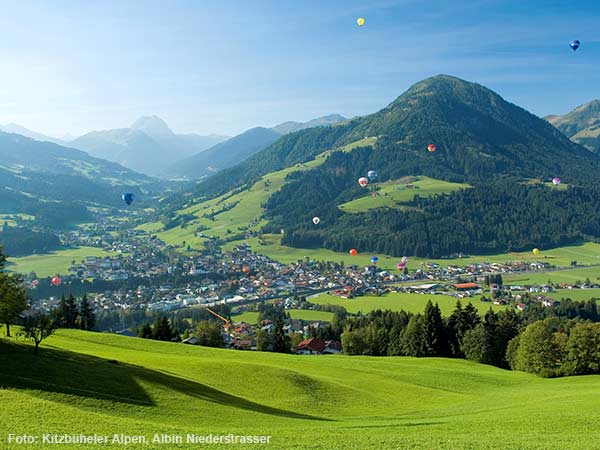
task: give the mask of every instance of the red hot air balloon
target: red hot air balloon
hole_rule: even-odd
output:
[[[353,250],[352,248],[349,252],[351,256],[355,256],[359,253],[358,252],[357,250],[353,248]]]
[[[361,187],[363,187],[367,186],[369,182],[368,178],[364,177],[360,177],[362,178],[359,178],[358,182]]]
[[[242,271],[244,272],[242,273],[248,274],[250,271],[250,267],[248,266],[243,266]]]
[[[432,143],[430,144],[429,144],[427,148],[428,148],[428,151],[432,153],[436,151],[436,145]]]
[[[51,284],[55,286],[59,286],[62,282],[61,278],[57,276],[56,276],[51,279]]]

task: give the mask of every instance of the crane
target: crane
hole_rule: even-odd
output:
[[[213,315],[224,322],[224,329],[228,332],[229,332],[231,325],[231,324],[230,320],[222,316],[211,309],[207,307],[206,306],[207,311]]]

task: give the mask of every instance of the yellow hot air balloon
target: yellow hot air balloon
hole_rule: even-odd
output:
[[[538,248],[534,248],[533,251],[533,253],[535,256],[539,255],[540,251]]]
[[[363,26],[365,23],[365,19],[361,17],[359,17],[356,22],[357,22],[358,26]]]

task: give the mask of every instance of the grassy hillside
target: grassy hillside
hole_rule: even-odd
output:
[[[225,238],[231,235],[240,233],[241,228],[249,230],[260,230],[266,223],[262,218],[264,210],[262,206],[266,201],[286,183],[286,177],[292,173],[312,169],[324,163],[331,150],[321,154],[311,161],[295,165],[291,167],[265,175],[250,188],[239,193],[229,192],[213,199],[195,204],[177,212],[177,216],[191,215],[196,218],[189,221],[183,226],[178,226],[163,232],[161,224],[155,222],[142,225],[137,228],[156,233],[159,238],[172,245],[181,245],[184,241],[193,248],[201,248],[207,239],[195,235],[196,230],[201,227],[201,233],[207,236]],[[340,148],[341,151],[348,152],[359,146],[367,146],[375,144],[376,138],[372,137],[357,141]],[[211,219],[202,216],[221,211]],[[224,210],[227,205],[236,205],[231,208]]]
[[[3,414],[0,423],[0,435],[30,433],[140,434],[151,439],[154,433],[271,435],[271,447],[279,449],[415,448],[440,449],[479,448],[530,449],[594,448],[600,438],[597,426],[600,416],[600,377],[592,376],[557,379],[544,379],[459,360],[328,356],[303,356],[227,351],[75,331],[62,331],[50,339],[38,358],[34,357],[29,346],[0,343],[0,367],[11,368],[0,372],[0,397],[4,405],[10,405],[10,414]],[[197,445],[162,446],[150,444],[142,448],[203,448]],[[43,446],[48,449],[85,448],[85,446]],[[3,448],[11,450],[20,447],[3,444]],[[139,444],[117,448],[139,449]]]
[[[360,212],[364,212],[371,209],[384,207],[395,208],[402,208],[402,203],[409,202],[417,195],[421,197],[429,197],[439,194],[443,194],[450,193],[462,188],[468,188],[469,184],[457,183],[453,183],[422,176],[417,177],[406,177],[402,179],[372,184],[373,194],[378,194],[375,196],[371,195],[358,198],[340,205],[339,208],[346,212],[355,213]]]

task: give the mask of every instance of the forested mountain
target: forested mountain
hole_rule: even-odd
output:
[[[179,135],[174,133],[163,120],[155,116],[149,116],[140,118],[128,128],[98,131],[88,133],[72,141],[69,145],[87,152],[95,156],[113,161],[140,172],[152,175],[161,175],[166,167],[170,166],[173,162],[204,150],[229,138],[222,136],[215,135],[203,136],[192,134]]]
[[[585,238],[600,237],[600,230],[593,219],[600,215],[600,157],[572,142],[549,123],[506,101],[485,87],[442,74],[416,84],[386,108],[374,114],[331,127],[316,128],[289,134],[234,168],[225,170],[198,184],[192,193],[179,199],[201,198],[239,188],[270,172],[310,160],[325,150],[338,148],[371,136],[379,138],[373,146],[355,148],[350,152],[333,151],[321,165],[310,170],[294,172],[288,176],[288,182],[267,201],[265,214],[269,222],[264,232],[277,232],[285,228],[283,244],[301,247],[325,247],[341,251],[354,247],[367,251],[437,257],[456,252],[489,252],[553,246]],[[474,187],[451,195],[415,200],[408,208],[378,209],[358,214],[343,213],[337,206],[350,200],[375,193],[376,187],[360,188],[356,180],[372,169],[378,172],[378,183],[413,175],[425,175],[433,178],[470,183]],[[528,179],[550,180],[556,175],[571,186],[565,190],[529,183]],[[321,217],[321,224],[316,228],[310,220],[315,216]],[[428,143],[435,143],[438,149],[432,153],[427,151]]]
[[[293,132],[310,128],[327,126],[336,124],[345,120],[344,116],[333,114],[304,122],[285,122],[272,128],[257,127],[246,131],[226,141],[216,145],[209,149],[177,162],[165,171],[169,175],[190,178],[200,178],[211,173],[234,166],[269,146],[282,136]]]
[[[0,214],[26,213],[36,217],[36,223],[54,228],[61,228],[70,223],[88,219],[89,215],[85,205],[92,204],[111,206],[121,206],[121,192],[128,191],[150,194],[164,190],[164,184],[146,176],[139,174],[114,163],[95,158],[82,151],[57,145],[49,142],[42,142],[19,135],[0,133]]]
[[[192,156],[179,161],[167,169],[166,174],[171,175],[185,177],[193,179],[201,177],[224,168],[233,166],[239,163],[255,153],[265,148],[277,140],[282,135],[270,129],[260,127],[256,127],[249,130],[224,142],[218,144],[206,150]]]
[[[545,117],[547,120],[575,142],[597,153],[600,153],[600,100],[594,100],[576,108],[572,111],[565,115],[554,115]]]

